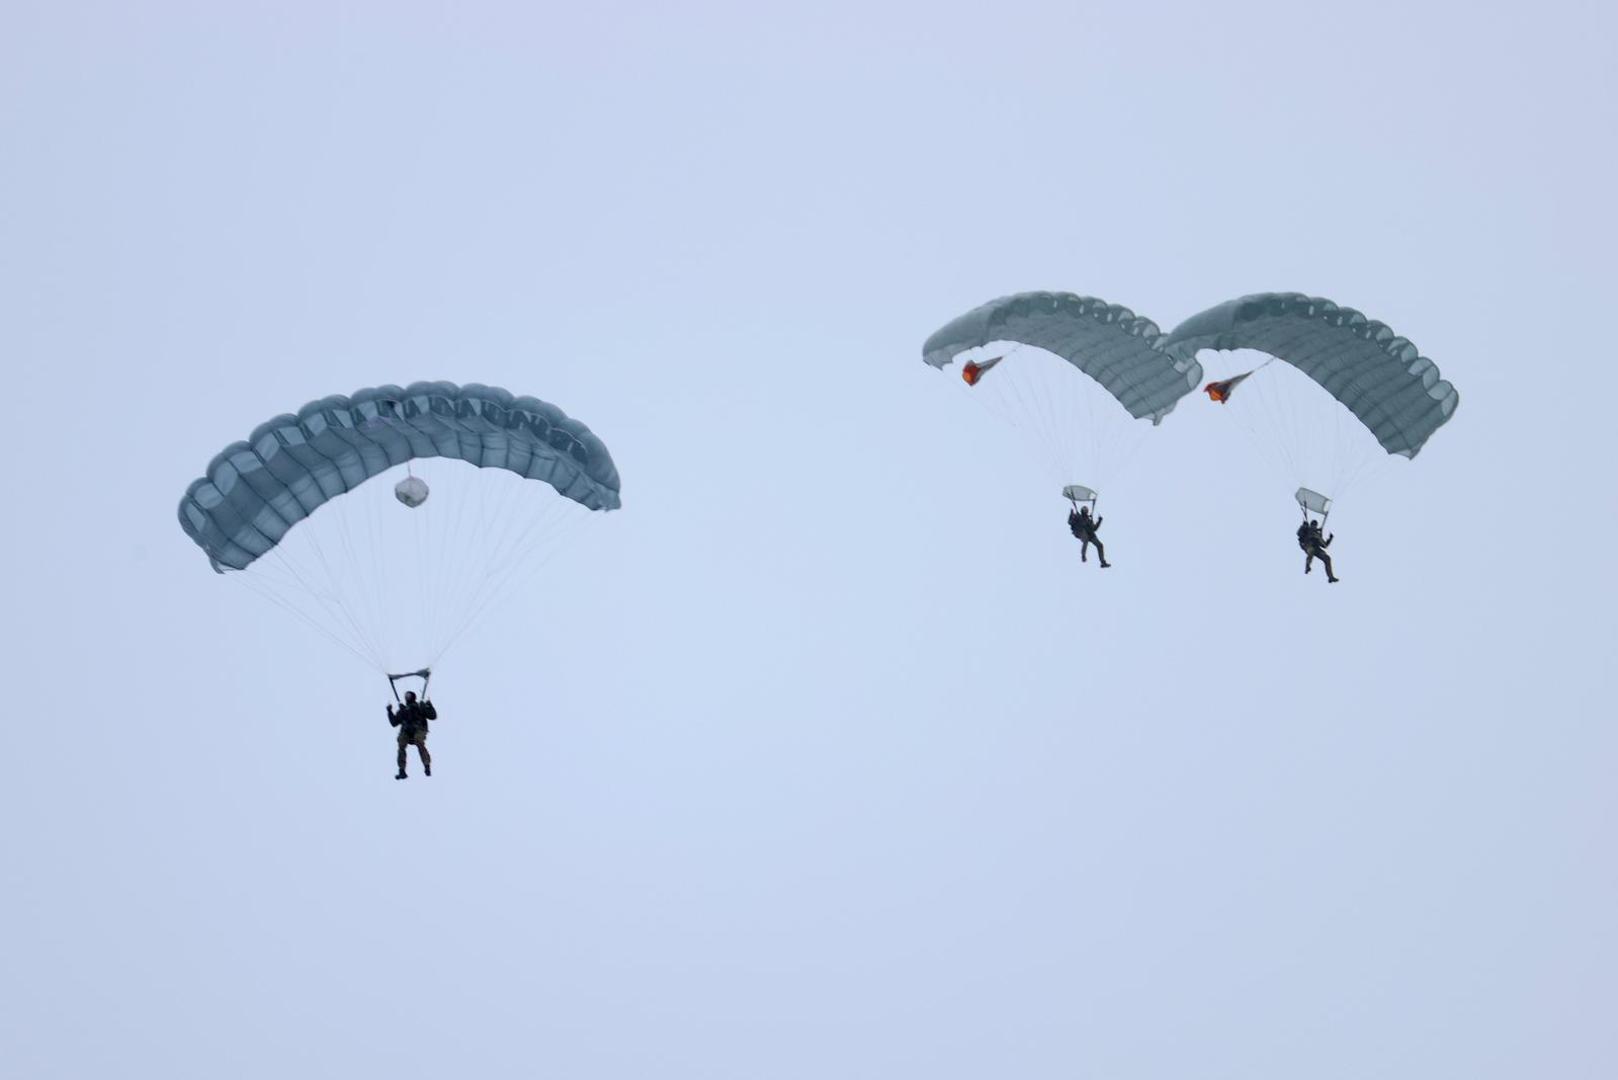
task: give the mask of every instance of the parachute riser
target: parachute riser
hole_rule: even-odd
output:
[[[420,698],[426,700],[432,672],[430,668],[425,668],[418,671],[387,675],[393,695],[397,703],[404,704],[397,689],[397,681],[401,679],[416,678],[421,678],[423,682]]]
[[[1093,515],[1098,503],[1099,494],[1095,490],[1082,485],[1070,484],[1062,489],[1062,495],[1069,500],[1076,512],[1081,502],[1088,504]]]
[[[1308,521],[1312,512],[1320,515],[1320,522],[1322,529],[1329,517],[1333,503],[1332,498],[1307,488],[1301,487],[1295,492],[1295,500],[1301,509],[1304,521]]]

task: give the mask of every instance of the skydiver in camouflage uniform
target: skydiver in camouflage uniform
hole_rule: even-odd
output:
[[[1323,535],[1320,521],[1306,519],[1296,532],[1299,545],[1306,553],[1305,574],[1311,573],[1313,561],[1318,558],[1324,565],[1330,583],[1335,583],[1340,580],[1334,573],[1332,559],[1326,550],[1332,542],[1333,536]]]
[[[429,721],[437,719],[437,713],[430,700],[418,702],[415,691],[406,691],[404,704],[396,711],[392,705],[387,706],[387,714],[391,725],[398,728],[398,771],[396,779],[407,779],[406,766],[408,746],[416,746],[425,775],[431,777],[431,759],[426,745]]]
[[[1102,568],[1107,568],[1111,565],[1105,558],[1104,546],[1097,536],[1097,531],[1105,519],[1100,517],[1092,518],[1089,506],[1085,506],[1069,513],[1068,522],[1070,530],[1075,537],[1081,541],[1081,561],[1087,561],[1087,550],[1092,544],[1096,547]]]

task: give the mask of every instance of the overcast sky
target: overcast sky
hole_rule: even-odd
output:
[[[8,387],[0,874],[0,1058],[14,1077],[1123,1078],[1602,1078],[1618,1075],[1618,877],[1613,856],[1614,453],[1609,316],[1614,288],[1618,15],[1594,4],[817,4],[798,14],[758,4],[86,3],[0,3],[0,350]],[[554,402],[593,427],[623,473],[623,503],[459,641],[434,678],[436,776],[396,784],[378,674],[210,568],[174,520],[177,498],[220,447],[313,397],[429,377],[501,385]],[[1341,586],[1300,574],[1291,491],[1205,398],[1188,396],[1103,497],[1111,571],[1080,565],[1057,496],[1023,443],[919,358],[922,339],[967,307],[1022,289],[1074,290],[1128,305],[1164,325],[1246,292],[1297,289],[1357,307],[1411,338],[1461,390],[1460,409],[1415,461],[1387,460],[1332,515]],[[398,617],[414,616],[412,581],[398,581]]]

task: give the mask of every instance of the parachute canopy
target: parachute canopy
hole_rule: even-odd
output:
[[[1265,293],[1242,297],[1190,317],[1157,342],[1165,352],[1188,364],[1201,349],[1252,349],[1262,351],[1299,369],[1353,413],[1388,453],[1413,458],[1437,429],[1450,419],[1459,401],[1454,385],[1441,379],[1437,366],[1412,344],[1385,325],[1331,301],[1295,293]],[[1207,387],[1213,400],[1224,401],[1241,377]]]
[[[994,342],[1013,342],[1036,347],[1061,357],[1102,386],[1132,417],[1160,422],[1201,379],[1201,368],[1191,353],[1169,354],[1159,348],[1160,330],[1154,323],[1124,307],[1097,299],[1068,293],[1028,292],[993,300],[956,318],[929,337],[923,347],[925,362],[942,370],[960,353]],[[963,376],[974,385],[997,360],[967,366]]]
[[[247,440],[224,448],[186,491],[177,509],[181,526],[208,557],[216,571],[242,570],[279,544],[288,531],[319,508],[393,466],[421,458],[450,458],[550,485],[559,494],[593,511],[619,508],[619,475],[605,445],[585,426],[549,403],[494,387],[422,381],[405,388],[389,385],[321,399],[261,424]]]

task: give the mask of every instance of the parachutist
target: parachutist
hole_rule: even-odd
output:
[[[1306,518],[1297,531],[1297,537],[1300,548],[1306,552],[1305,574],[1311,573],[1313,561],[1318,558],[1324,565],[1330,583],[1335,583],[1340,580],[1333,572],[1332,559],[1326,550],[1332,542],[1334,535],[1323,535],[1320,521]]]
[[[395,779],[406,779],[407,748],[411,745],[416,746],[425,775],[431,777],[431,760],[426,743],[428,733],[429,721],[438,719],[436,710],[430,700],[418,702],[415,691],[406,691],[405,700],[396,713],[392,705],[387,705],[387,714],[391,725],[398,728],[398,772]]]
[[[1111,564],[1105,558],[1104,546],[1097,536],[1097,532],[1105,517],[1092,517],[1088,505],[1069,512],[1068,523],[1071,532],[1081,543],[1081,562],[1087,562],[1087,551],[1092,544],[1096,547],[1101,568],[1109,568]]]

